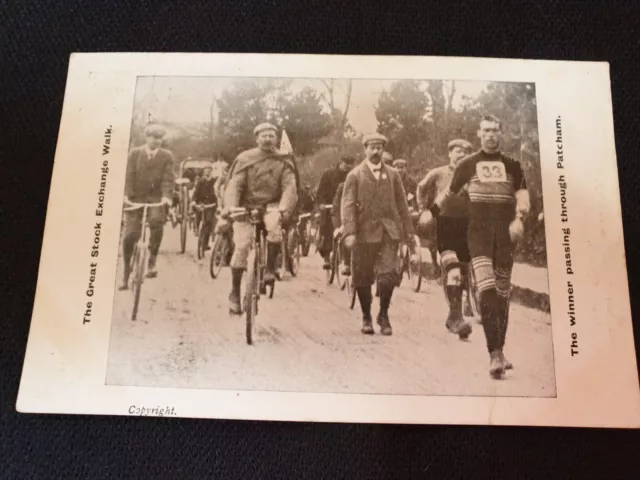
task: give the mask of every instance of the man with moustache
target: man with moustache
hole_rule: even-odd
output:
[[[277,133],[276,127],[269,123],[262,123],[253,130],[258,147],[240,153],[230,168],[224,192],[224,206],[221,216],[227,219],[230,210],[238,207],[255,208],[267,208],[263,219],[267,235],[267,255],[264,279],[267,283],[275,281],[276,275],[276,263],[282,240],[282,223],[287,223],[294,213],[297,201],[297,192],[296,169],[293,158],[287,154],[282,154],[276,149]],[[232,286],[229,298],[231,314],[242,314],[240,291],[243,273],[247,266],[247,261],[252,239],[253,228],[247,219],[239,219],[233,223],[234,254],[231,260]]]
[[[492,378],[499,379],[512,365],[506,359],[503,352],[509,317],[509,301],[515,244],[523,237],[523,219],[530,212],[530,201],[523,170],[519,162],[500,151],[501,122],[497,117],[489,115],[482,118],[478,132],[481,143],[481,150],[459,161],[454,170],[450,185],[435,201],[430,210],[434,217],[441,215],[451,201],[466,186],[469,198],[469,210],[468,244],[480,299],[481,316],[490,358],[489,372]]]
[[[364,137],[365,159],[347,175],[341,202],[341,217],[345,247],[352,251],[354,283],[362,310],[363,320],[361,332],[367,334],[374,334],[371,314],[372,294],[371,287],[377,278],[379,288],[380,308],[377,320],[382,335],[392,335],[392,330],[388,311],[394,289],[398,281],[398,246],[400,241],[404,240],[413,248],[413,227],[410,216],[405,192],[398,171],[382,163],[382,156],[387,140],[383,135],[376,133]]]
[[[148,269],[146,276],[154,279],[158,274],[156,263],[158,253],[163,235],[167,209],[172,203],[172,196],[174,184],[173,164],[174,160],[172,153],[168,150],[160,148],[166,132],[161,125],[148,125],[145,130],[145,144],[132,150],[128,157],[125,182],[125,188],[124,207],[130,202],[137,203],[165,203],[162,207],[149,208],[147,215],[150,228]],[[124,223],[124,230],[122,243],[124,264],[124,274],[118,290],[127,290],[131,270],[130,261],[135,244],[138,240],[144,227],[141,223],[143,214],[142,208],[125,212]]]
[[[450,199],[436,220],[435,224],[437,249],[440,254],[441,264],[445,280],[445,297],[449,306],[449,313],[445,324],[447,329],[464,340],[469,336],[472,330],[471,325],[465,322],[462,313],[462,299],[464,277],[462,267],[469,267],[470,258],[467,242],[468,216],[468,199],[465,191]],[[432,169],[418,185],[416,194],[419,208],[423,212],[418,221],[417,233],[426,232],[429,237],[432,229],[429,222],[432,217],[428,209],[432,207],[437,197],[447,189],[451,181],[454,170],[459,161],[471,153],[471,144],[464,139],[456,139],[449,142],[448,147],[449,164]]]
[[[353,167],[355,159],[352,155],[341,155],[338,165],[324,172],[320,180],[316,196],[316,202],[320,211],[319,226],[322,243],[318,247],[318,251],[324,260],[323,269],[328,270],[331,268],[331,263],[330,256],[333,246],[333,237],[334,227],[332,223],[332,218],[331,211],[323,207],[326,205],[332,205],[338,186],[345,181],[347,175]]]

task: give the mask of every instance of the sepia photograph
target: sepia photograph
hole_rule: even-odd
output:
[[[552,397],[556,396],[535,84],[524,82],[394,79],[139,76],[136,81],[122,209],[122,221],[106,378],[106,385],[262,391],[467,396]]]
[[[609,426],[639,426],[640,406],[624,252],[608,66],[602,63],[447,57],[123,53],[119,54],[74,54],[71,58],[51,185],[35,300],[17,407],[22,412],[368,423]]]

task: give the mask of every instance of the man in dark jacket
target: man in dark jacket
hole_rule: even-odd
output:
[[[208,205],[217,204],[217,199],[214,188],[215,180],[212,175],[212,166],[206,166],[203,170],[203,176],[196,185],[191,204],[193,209],[197,205]],[[205,250],[209,250],[209,237],[213,230],[216,210],[214,206],[200,212],[202,222],[201,227],[203,229],[205,237]]]
[[[340,183],[344,182],[348,173],[352,169],[355,162],[355,157],[348,155],[343,155],[340,159],[340,163],[336,166],[324,172],[319,183],[316,200],[320,213],[319,226],[322,240],[322,244],[318,246],[318,251],[324,259],[324,269],[330,269],[330,254],[332,250],[334,228],[332,223],[331,214],[331,210],[323,207],[332,205],[335,194]]]
[[[154,203],[163,202],[166,206],[149,209],[147,216],[150,227],[149,250],[149,256],[147,278],[153,278],[157,276],[156,260],[162,239],[167,207],[171,205],[174,182],[173,165],[173,156],[171,152],[160,147],[165,134],[165,129],[158,125],[150,125],[145,129],[146,141],[145,145],[135,148],[130,152],[127,163],[124,204],[132,203]],[[124,212],[124,231],[122,243],[124,263],[124,274],[119,289],[127,290],[130,271],[130,261],[134,246],[138,240],[142,231],[142,209]]]
[[[341,205],[341,218],[343,225],[345,246],[352,251],[354,283],[362,310],[363,318],[362,334],[373,334],[371,311],[372,296],[371,287],[377,278],[379,287],[380,309],[377,320],[383,335],[391,335],[392,331],[388,311],[393,291],[398,282],[398,244],[404,240],[414,250],[413,239],[414,231],[408,207],[406,196],[399,173],[393,168],[382,163],[382,152],[387,142],[386,137],[377,133],[363,137],[366,159],[348,174],[344,188]]]

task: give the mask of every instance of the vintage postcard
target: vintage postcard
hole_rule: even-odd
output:
[[[627,285],[608,63],[462,58],[245,54],[72,54],[55,159],[36,295],[17,407],[20,412],[188,417],[333,422],[575,426],[637,428],[640,424],[640,396]]]

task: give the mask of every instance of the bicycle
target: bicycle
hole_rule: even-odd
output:
[[[398,283],[398,287],[401,284],[403,275],[406,274],[411,283],[412,288],[415,292],[419,292],[422,284],[422,256],[419,237],[414,234],[415,255],[418,257],[413,261],[411,251],[406,244],[402,243],[399,246],[400,269]]]
[[[134,211],[139,209],[143,209],[143,213],[141,219],[142,231],[139,238],[134,247],[130,261],[130,274],[129,278],[132,283],[132,289],[134,297],[131,320],[135,321],[137,317],[142,286],[146,272],[150,232],[148,235],[149,225],[147,219],[147,213],[149,208],[165,206],[163,202],[153,203],[143,203],[127,202],[128,206],[124,208],[124,211]]]
[[[311,222],[311,213],[309,212],[307,213],[301,214],[298,218],[297,230],[301,239],[300,245],[301,247],[301,255],[305,257],[309,255],[311,244],[311,240],[313,237]],[[302,221],[306,219],[304,234],[302,232],[300,228],[302,224]]]
[[[178,221],[180,224],[180,252],[185,254],[186,248],[187,233],[189,220],[189,199],[188,188],[190,182],[188,178],[180,178],[176,180],[176,182],[180,189],[180,199]]]
[[[248,345],[253,345],[253,331],[256,317],[258,314],[258,304],[261,295],[266,294],[266,285],[264,279],[264,275],[266,266],[267,250],[266,230],[264,224],[264,215],[267,209],[263,208],[251,208],[237,207],[230,210],[230,218],[237,219],[249,215],[249,221],[253,228],[252,241],[248,257],[245,281],[245,290],[244,305],[246,321],[246,340]],[[269,298],[273,297],[275,282],[270,284]]]
[[[203,225],[199,228],[198,237],[197,258],[200,259],[204,257],[207,245],[206,244],[208,239],[205,238],[207,233],[204,227],[206,212],[208,210],[216,207],[215,203],[211,204],[204,204],[196,205],[196,207],[201,213],[201,222]],[[212,224],[208,235],[210,235],[213,229],[213,225]],[[211,223],[213,224],[213,220]]]
[[[284,271],[288,270],[293,277],[297,276],[299,270],[301,250],[299,235],[297,225],[296,227],[287,231],[283,229],[282,234],[281,265]]]
[[[215,234],[212,249],[210,263],[210,275],[212,279],[216,279],[225,263],[225,260],[228,256],[232,247],[230,237],[230,231],[220,231]]]

